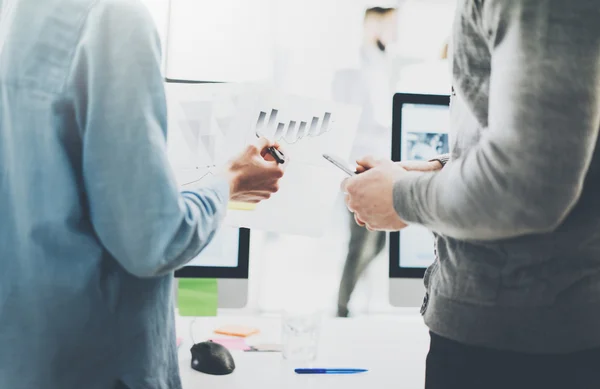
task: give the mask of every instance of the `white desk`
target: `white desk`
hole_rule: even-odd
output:
[[[369,372],[365,374],[344,376],[322,375],[296,375],[293,370],[300,365],[296,363],[285,361],[279,353],[232,352],[237,369],[229,376],[209,376],[191,369],[189,348],[193,344],[189,334],[191,318],[177,318],[178,336],[185,338],[179,350],[179,360],[184,389],[239,389],[285,389],[308,388],[346,389],[397,388],[419,389],[424,387],[425,360],[429,344],[428,330],[417,313],[385,317],[370,317],[351,319],[324,319],[319,346],[319,354],[314,367],[325,367],[368,368]],[[260,328],[262,333],[255,338],[249,338],[248,342],[280,342],[280,319],[253,317],[198,318],[193,325],[195,342],[218,336],[211,333],[215,328],[224,324],[243,324]]]

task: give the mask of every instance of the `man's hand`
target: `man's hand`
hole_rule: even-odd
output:
[[[431,172],[441,170],[444,166],[438,161],[426,161],[413,160],[409,161],[396,162],[396,164],[409,171]]]
[[[354,213],[357,224],[366,226],[370,230],[390,230],[395,231],[403,229],[407,226],[399,217],[394,209],[393,198],[394,183],[398,177],[407,172],[403,167],[388,160],[376,160],[370,157],[359,160],[357,170],[360,174],[345,180],[342,184],[342,189],[346,194],[346,203],[349,210]]]
[[[257,203],[268,198],[279,190],[279,180],[284,176],[284,165],[277,164],[267,150],[271,146],[280,149],[280,146],[276,143],[271,142],[264,138],[260,138],[255,144],[249,146],[237,157],[232,160],[226,167],[226,171],[230,184],[230,199],[234,201],[253,203]]]
[[[395,164],[403,168],[408,171],[412,171],[431,172],[440,170],[443,168],[442,164],[438,161],[431,161],[412,160],[408,161],[395,162]],[[361,160],[357,161],[358,166],[357,166],[356,170],[358,173],[362,173],[368,170],[373,166],[369,164],[378,162],[371,157],[366,157]]]

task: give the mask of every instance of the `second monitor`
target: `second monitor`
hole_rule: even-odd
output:
[[[215,158],[216,139],[215,134],[222,130],[219,121],[215,119],[213,102],[217,97],[228,96],[235,90],[235,86],[223,84],[207,84],[190,81],[180,80],[176,82],[168,80],[165,86],[169,111],[168,156],[177,180],[182,190],[195,186],[212,174],[212,169],[217,162]],[[218,282],[218,308],[243,308],[247,304],[250,240],[250,230],[223,226],[215,234],[212,240],[201,253],[184,267],[174,274],[179,278],[216,278]]]
[[[201,253],[184,267],[175,273],[176,278],[216,278],[218,283],[218,308],[244,308],[247,303],[250,241],[250,231],[246,229],[241,229],[223,226],[219,229],[210,243],[203,249]]]
[[[396,161],[421,160],[428,161],[441,154],[449,153],[450,146],[449,139],[449,109],[450,97],[446,95],[423,95],[398,93],[394,96],[392,134],[392,159]],[[433,234],[425,228],[420,226],[410,226],[400,232],[390,233],[390,301],[392,305],[402,307],[417,307],[421,305],[425,291],[422,279],[425,273],[426,268],[432,264],[435,258]]]

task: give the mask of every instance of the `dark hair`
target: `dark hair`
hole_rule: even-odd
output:
[[[396,11],[396,8],[392,7],[387,8],[381,7],[371,7],[373,8],[368,8],[365,12],[365,17],[372,16],[370,15],[384,16],[392,12]]]

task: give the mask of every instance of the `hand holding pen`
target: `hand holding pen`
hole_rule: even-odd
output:
[[[279,144],[276,143],[274,146],[271,146],[266,149],[266,153],[263,157],[267,160],[272,160],[278,163],[279,164],[283,164],[287,161],[286,160],[285,156],[281,150]],[[271,158],[267,157],[270,156]]]
[[[230,161],[225,167],[225,172],[230,184],[230,200],[239,202],[250,203],[256,203],[267,199],[279,190],[279,181],[284,174],[284,167],[276,158],[282,159],[283,155],[276,143],[270,141],[265,138],[260,138],[253,144],[247,146],[244,151]]]
[[[279,164],[283,164],[287,161],[284,154],[281,150],[281,146],[276,142],[274,142],[274,145],[267,148],[266,149],[267,154],[271,156],[273,161],[277,162]],[[257,138],[261,139],[265,139],[267,138],[260,136],[257,132],[256,134]],[[266,155],[262,156],[266,158],[264,159],[270,160]]]

